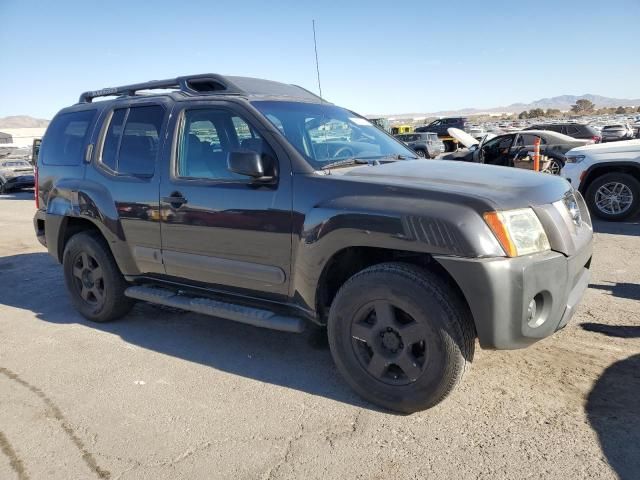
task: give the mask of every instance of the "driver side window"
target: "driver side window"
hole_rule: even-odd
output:
[[[246,176],[240,175],[230,171],[227,166],[227,157],[230,152],[240,150],[250,150],[275,159],[275,155],[263,139],[246,121],[234,113],[224,109],[196,109],[185,111],[178,146],[176,166],[176,176],[187,178],[195,178],[228,181],[246,181]]]

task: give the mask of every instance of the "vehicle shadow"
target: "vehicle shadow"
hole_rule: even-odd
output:
[[[615,471],[621,480],[634,480],[640,477],[640,353],[613,364],[607,368],[596,382],[588,396],[585,408],[588,421],[597,434],[602,450],[609,464]],[[613,326],[597,324],[581,324],[583,329],[614,337],[629,338],[640,338],[640,328],[632,326]]]
[[[60,266],[46,253],[29,253],[0,258],[0,304],[30,310],[42,321],[60,324],[78,324],[120,336],[124,341],[137,346],[259,381],[294,389],[371,410],[383,411],[357,396],[340,377],[334,365],[328,347],[321,342],[309,342],[309,335],[287,333],[258,328],[238,323],[144,303],[137,304],[129,315],[118,321],[102,324],[87,321],[74,310],[67,296]]]
[[[601,220],[594,218],[593,221],[593,228],[594,232],[599,233],[621,235],[636,236],[640,236],[640,216],[634,216],[634,217],[625,221],[617,222],[610,222]]]
[[[635,300],[640,300],[640,285],[638,284],[622,282],[612,282],[608,285],[600,284],[590,284],[589,288],[601,290],[609,292],[612,296]]]
[[[586,322],[579,325],[580,327],[586,331],[597,333],[600,333],[607,336],[619,338],[640,338],[640,326],[630,325],[626,325],[622,326],[601,324],[599,323]]]

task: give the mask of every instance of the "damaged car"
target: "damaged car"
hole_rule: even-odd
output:
[[[464,131],[453,128],[448,131],[458,142],[466,147],[456,152],[443,156],[444,160],[455,160],[514,167],[533,170],[533,155],[536,138],[540,139],[540,154],[543,159],[541,163],[541,171],[558,175],[566,162],[565,155],[570,149],[594,143],[593,140],[577,139],[553,131],[539,130],[531,130],[509,133],[497,136],[486,135],[479,141]]]
[[[0,161],[0,194],[13,190],[24,188],[29,188],[34,186],[34,167],[25,160],[17,159],[5,159]]]

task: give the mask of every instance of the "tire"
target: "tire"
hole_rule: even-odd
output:
[[[65,247],[63,257],[63,267],[65,283],[74,307],[87,319],[96,322],[107,322],[120,318],[129,312],[135,302],[123,294],[128,285],[118,267],[106,242],[98,232],[81,232],[71,237]]]
[[[549,159],[549,163],[547,169],[543,169],[542,172],[547,173],[554,175],[560,175],[561,171],[565,164],[565,161],[561,159],[556,157],[550,156]]]
[[[385,263],[370,267],[354,275],[342,286],[332,304],[328,322],[328,335],[331,352],[338,369],[349,385],[362,397],[375,404],[394,411],[410,413],[432,407],[446,398],[460,381],[473,356],[475,343],[475,329],[468,309],[459,296],[446,281],[426,270],[410,264],[398,263]]]
[[[599,218],[609,221],[618,221],[623,220],[633,215],[639,210],[640,204],[640,182],[635,178],[629,174],[618,172],[613,172],[601,176],[595,179],[589,186],[586,192],[586,201],[591,213]],[[608,192],[612,192],[612,197],[617,200],[612,202],[607,200]],[[621,208],[620,212],[615,210]]]
[[[416,149],[415,151],[417,155],[421,158],[429,158],[429,156],[425,150],[421,149]]]

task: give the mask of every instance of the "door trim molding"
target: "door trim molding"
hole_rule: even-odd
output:
[[[286,274],[281,268],[274,266],[210,256],[187,253],[169,250],[163,250],[162,255],[164,263],[168,267],[174,266],[180,268],[184,268],[192,271],[197,270],[209,273],[219,274],[222,276],[232,276],[238,278],[279,285],[284,284],[286,279]]]

